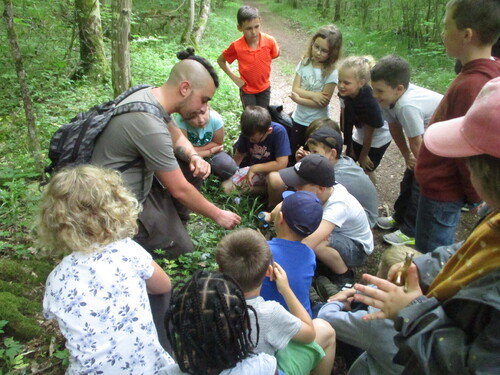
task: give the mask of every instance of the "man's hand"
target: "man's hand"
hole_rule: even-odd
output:
[[[412,264],[408,269],[407,279],[408,283],[407,293],[403,287],[398,286],[389,281],[370,275],[364,273],[363,277],[366,281],[377,286],[379,289],[368,286],[359,284],[355,284],[354,288],[362,293],[354,294],[354,299],[363,303],[374,307],[380,309],[380,311],[370,314],[364,316],[362,320],[389,319],[395,320],[400,310],[408,306],[416,298],[423,295],[419,283],[416,265]]]
[[[226,229],[233,229],[235,226],[240,224],[241,220],[240,216],[230,211],[224,210],[220,210],[220,214],[215,218],[216,223],[222,227]]]
[[[193,174],[193,176],[198,177],[205,179],[209,176],[211,172],[211,168],[210,164],[203,159],[200,155],[196,154],[195,154],[190,157],[190,170]]]

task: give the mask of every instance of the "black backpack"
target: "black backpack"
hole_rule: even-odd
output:
[[[147,85],[137,85],[127,90],[114,99],[103,104],[97,105],[85,112],[81,112],[70,121],[70,123],[63,125],[55,132],[51,139],[49,149],[49,157],[52,163],[44,169],[46,173],[52,174],[64,167],[90,163],[91,158],[95,145],[97,139],[106,127],[113,117],[128,113],[137,112],[145,112],[150,113],[163,120],[167,123],[170,121],[170,116],[165,116],[164,111],[157,106],[147,102],[132,102],[119,106],[119,103],[132,94],[138,91],[153,86]],[[142,159],[138,158],[117,169],[121,172],[126,170],[134,165]]]

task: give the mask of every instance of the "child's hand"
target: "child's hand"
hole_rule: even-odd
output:
[[[273,278],[276,283],[278,291],[282,294],[289,290],[290,288],[286,272],[285,271],[277,262],[273,262]]]
[[[222,145],[218,145],[220,146],[215,146],[211,148],[210,147],[210,151],[209,149],[211,155],[215,155],[217,153],[222,151],[224,146]]]
[[[327,302],[337,301],[344,302],[348,301],[355,293],[356,295],[356,291],[353,287],[349,289],[343,290],[332,296],[328,298]]]
[[[414,168],[416,164],[416,158],[412,155],[414,154],[410,154],[408,158],[405,158],[405,160],[406,168],[410,170],[414,170]]]
[[[293,92],[292,92],[289,97],[293,100],[291,101],[297,102],[297,99],[298,101],[300,97],[297,93]]]
[[[295,156],[295,158],[297,162],[301,160],[304,157],[310,154],[310,152],[305,150],[304,149],[302,146],[296,151]]]
[[[235,77],[234,82],[240,89],[244,86],[245,86],[246,82],[242,79],[239,77]]]
[[[245,178],[245,183],[246,181],[247,186],[252,187],[253,185],[253,181],[252,183],[253,177],[254,177],[256,173],[252,170],[252,167],[250,167]]]
[[[373,171],[374,167],[374,164],[369,157],[370,156],[365,156],[367,157],[363,160],[360,159],[359,162],[360,165],[366,173],[367,172]]]
[[[324,107],[329,104],[330,100],[327,95],[326,93],[320,92],[318,93],[313,93],[312,96],[312,100],[318,105],[322,107]]]

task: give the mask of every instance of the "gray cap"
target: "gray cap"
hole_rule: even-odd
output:
[[[286,168],[279,171],[281,177],[286,185],[292,187],[302,186],[307,184],[311,184],[326,187],[331,187],[336,183],[335,181],[334,166],[328,159],[321,155],[317,154],[310,154],[303,158],[292,167]]]

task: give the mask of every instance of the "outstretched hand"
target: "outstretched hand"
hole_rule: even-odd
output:
[[[370,314],[364,316],[362,320],[389,319],[395,320],[400,310],[406,307],[412,301],[423,294],[419,284],[418,275],[416,266],[413,264],[408,268],[407,277],[408,284],[406,293],[403,287],[398,286],[386,280],[367,274],[362,275],[364,279],[371,284],[377,285],[378,289],[365,285],[355,284],[354,288],[362,293],[354,294],[354,299],[363,303],[375,307],[381,311]]]
[[[194,177],[200,177],[204,179],[205,179],[209,176],[211,172],[211,168],[210,164],[197,154],[196,154],[192,156],[189,163],[191,172],[192,172]]]

